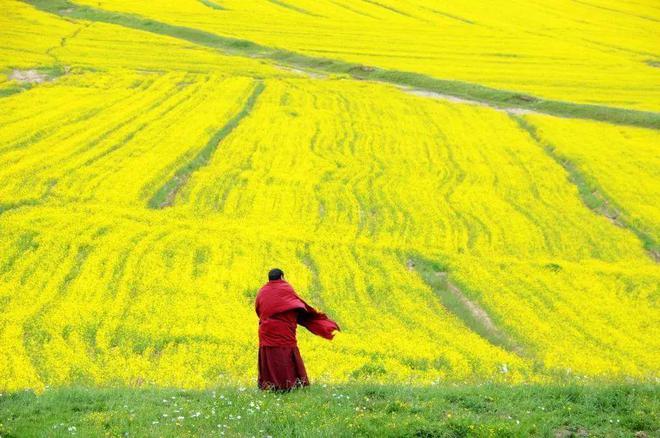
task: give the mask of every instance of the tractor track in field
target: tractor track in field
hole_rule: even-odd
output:
[[[481,101],[462,98],[447,94],[415,88],[407,87],[397,87],[407,93],[412,95],[455,103],[479,106],[484,107],[514,115],[539,114],[543,114],[543,113],[535,110],[512,106],[513,107],[500,106]]]
[[[544,150],[547,155],[563,168],[568,175],[568,179],[578,190],[581,199],[585,206],[597,214],[603,216],[612,224],[625,229],[635,234],[651,259],[656,263],[660,263],[660,245],[649,233],[635,225],[620,207],[608,196],[604,190],[597,185],[590,188],[585,175],[573,162],[557,153],[555,146],[540,137],[535,126],[523,118],[512,114],[512,118],[531,138],[537,144]]]
[[[72,3],[68,0],[21,0],[40,10],[69,19],[80,19],[107,23],[180,39],[217,50],[230,55],[260,58],[297,70],[307,71],[312,70],[319,73],[330,74],[345,74],[356,80],[370,80],[437,94],[480,103],[507,111],[513,114],[523,114],[527,111],[565,117],[594,120],[623,125],[660,129],[660,113],[589,104],[584,104],[546,99],[518,92],[497,89],[474,83],[436,78],[418,73],[385,69],[333,59],[315,57],[287,50],[269,47],[248,40],[224,36],[188,27],[169,24],[133,14],[110,11]]]
[[[149,201],[148,206],[153,209],[161,209],[172,206],[177,195],[189,180],[191,175],[196,171],[207,165],[221,142],[239,125],[242,120],[249,115],[257,100],[265,88],[264,82],[257,81],[240,111],[231,118],[212,136],[204,147],[190,160],[176,170],[175,174],[158,189]]]
[[[527,351],[514,339],[496,324],[486,310],[476,302],[470,299],[464,291],[449,279],[448,272],[442,269],[437,269],[431,261],[416,257],[410,257],[406,263],[408,270],[418,273],[422,279],[436,294],[445,308],[459,319],[471,330],[492,344],[520,357],[533,359]]]

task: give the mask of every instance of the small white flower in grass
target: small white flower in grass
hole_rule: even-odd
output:
[[[152,425],[159,424],[159,421],[152,421]]]
[[[161,415],[164,417],[168,417],[168,414],[165,413]]]
[[[186,418],[182,416],[178,416],[177,419],[178,420],[183,420]]]

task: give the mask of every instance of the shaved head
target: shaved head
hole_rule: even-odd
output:
[[[273,268],[275,269],[271,269],[268,273],[268,277],[269,281],[282,279],[284,275],[284,273],[281,269],[277,268]]]

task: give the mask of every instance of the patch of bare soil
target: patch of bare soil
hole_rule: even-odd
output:
[[[521,345],[519,345],[494,323],[486,311],[477,303],[469,299],[462,290],[450,281],[448,277],[448,272],[442,271],[435,271],[434,274],[438,279],[439,283],[432,287],[438,287],[452,295],[454,299],[460,302],[462,309],[469,312],[470,316],[480,324],[482,330],[488,333],[489,336],[502,342],[508,350],[518,355],[523,356],[525,352]],[[406,262],[406,266],[409,271],[416,271],[416,262],[409,258]],[[502,371],[506,373],[508,369],[504,363]]]
[[[323,79],[327,78],[327,75],[320,73],[312,71],[299,69],[295,68],[278,65],[277,67],[281,70],[296,74],[297,75],[306,76],[315,79]]]
[[[14,69],[10,75],[8,79],[23,83],[27,83],[36,84],[45,82],[51,80],[51,78],[48,74],[40,72],[34,69],[22,70]]]
[[[446,282],[447,288],[452,295],[461,302],[466,309],[470,312],[475,319],[477,319],[488,332],[495,337],[504,340],[509,349],[513,352],[519,355],[524,355],[524,349],[513,341],[509,336],[496,325],[485,310],[476,303],[467,298],[463,292],[455,285],[448,281]],[[444,273],[436,273],[436,275],[442,274]]]
[[[458,287],[447,281],[447,286],[449,290],[470,312],[487,330],[493,334],[501,334],[500,330],[493,322],[485,310],[475,303],[467,298]]]
[[[480,106],[490,106],[482,102],[466,99],[460,98],[453,96],[436,92],[418,89],[410,88],[401,88],[406,92],[413,95],[448,101],[450,102],[457,103],[470,104]]]
[[[418,96],[442,100],[454,103],[466,104],[487,107],[495,110],[517,115],[533,114],[538,112],[524,108],[514,107],[501,107],[474,100],[466,99],[446,94],[430,91],[405,87],[399,87],[406,93]]]
[[[182,176],[176,176],[173,178],[174,182],[174,186],[167,194],[167,195],[163,201],[159,206],[161,209],[172,206],[178,193],[185,184],[186,184],[189,179],[189,175]]]

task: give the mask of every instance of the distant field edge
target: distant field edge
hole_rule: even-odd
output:
[[[314,57],[286,50],[268,47],[246,40],[222,36],[208,32],[181,26],[172,25],[132,14],[108,11],[87,6],[78,5],[67,0],[21,0],[43,11],[70,18],[75,18],[108,23],[177,38],[223,51],[229,54],[265,58],[291,67],[313,69],[324,73],[346,74],[356,79],[379,81],[452,96],[479,102],[498,108],[528,110],[562,117],[588,119],[616,124],[635,126],[653,129],[660,129],[660,113],[619,108],[599,105],[583,104],[545,99],[522,93],[492,88],[477,84],[461,81],[440,79],[417,73],[384,69],[332,59]]]
[[[0,394],[0,435],[4,437],[33,436],[137,436],[146,437],[205,436],[342,437],[347,436],[410,437],[555,436],[627,436],[644,437],[655,436],[660,431],[658,386],[649,384],[597,385],[439,385],[423,386],[354,383],[350,384],[319,384],[289,393],[263,393],[252,387],[220,387],[201,391],[163,388],[92,388],[78,387],[49,389],[39,395],[29,391]]]

